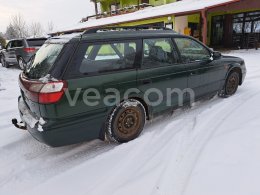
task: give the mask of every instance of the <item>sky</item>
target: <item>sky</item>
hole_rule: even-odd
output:
[[[55,30],[66,27],[72,26],[78,22],[84,17],[94,14],[94,7],[93,3],[88,0],[0,0],[0,32],[5,32],[8,25],[12,16],[17,14],[21,14],[29,25],[33,22],[40,22],[43,26],[43,27],[47,28],[48,23],[51,22],[54,24]]]

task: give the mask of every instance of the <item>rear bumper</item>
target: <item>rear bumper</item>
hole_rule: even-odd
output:
[[[20,117],[22,121],[26,124],[27,128],[34,128],[41,125],[44,125],[44,121],[40,122],[42,120],[36,116],[29,110],[25,104],[25,103],[21,97],[21,95],[18,99],[18,108],[20,113]]]
[[[22,120],[26,125],[27,129],[34,138],[39,141],[53,147],[56,147],[73,144],[85,141],[96,139],[101,137],[101,132],[104,122],[106,118],[106,112],[101,112],[98,114],[93,115],[92,113],[81,117],[77,117],[68,119],[63,119],[49,120],[43,121],[43,119],[39,119],[33,115],[24,103],[21,97],[19,97],[19,105],[20,115]]]

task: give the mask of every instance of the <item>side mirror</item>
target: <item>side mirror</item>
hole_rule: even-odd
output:
[[[222,54],[220,52],[214,51],[212,57],[213,55],[213,59],[216,60],[221,58]]]

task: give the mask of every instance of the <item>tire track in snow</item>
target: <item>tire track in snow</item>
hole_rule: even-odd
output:
[[[33,143],[27,143],[28,146],[22,146],[23,149],[17,151],[10,154],[6,159],[10,160],[7,168],[12,166],[12,168],[0,175],[0,188],[1,194],[8,192],[11,194],[15,194],[20,193],[34,186],[40,185],[41,183],[74,167],[88,160],[97,156],[100,154],[112,149],[115,145],[102,142],[98,140],[95,140],[90,142],[69,146],[58,148],[51,148],[39,143],[38,149],[33,149]],[[9,159],[14,153],[19,154],[18,158]],[[34,180],[31,180],[31,175],[34,175]],[[23,185],[18,185],[22,181]],[[21,164],[20,165],[21,159],[23,159]],[[11,186],[17,186],[14,188]],[[32,147],[31,150],[28,148]],[[20,145],[18,143],[17,147]],[[6,153],[9,151],[7,149]],[[14,149],[11,151],[15,151]],[[2,169],[1,165],[0,169]],[[24,142],[23,140],[20,141]]]
[[[136,168],[132,168],[133,175],[128,175],[128,178],[139,178],[148,173],[150,169],[156,168],[156,162],[153,167],[149,165],[149,161],[154,161],[156,157],[160,158],[160,153],[165,154],[167,153],[175,158],[163,158],[164,162],[160,162],[160,167],[158,183],[154,187],[152,192],[155,194],[164,194],[170,191],[177,195],[183,194],[187,185],[191,173],[203,149],[214,134],[221,126],[221,123],[227,119],[230,114],[238,109],[241,104],[245,104],[247,101],[238,101],[230,107],[228,102],[233,100],[232,98],[218,102],[223,104],[220,109],[215,109],[220,105],[217,104],[205,111],[202,110],[198,116],[195,110],[195,116],[192,123],[188,124],[189,116],[185,121],[181,121],[174,126],[180,125],[180,123],[187,122],[186,125],[173,134],[168,134],[174,132],[166,127],[161,135],[163,137],[157,136],[158,140],[167,135],[167,139],[163,142],[165,146],[158,147],[154,150],[152,155],[141,163],[140,167],[143,167],[144,170]],[[104,180],[97,181],[103,184],[98,190],[94,187],[90,190],[90,194],[101,194],[107,189],[110,194],[124,194],[127,183],[135,182],[130,179],[126,179],[125,181],[118,185],[118,189],[114,191],[113,190],[109,191],[109,186],[111,186],[118,181],[121,176],[120,173],[130,168],[127,162],[124,166],[120,165],[121,169],[116,172],[113,171],[106,174],[109,178],[109,174],[113,174],[113,179],[105,182]],[[210,127],[207,132],[199,130],[200,126],[196,126],[197,117],[201,119],[204,115],[208,115],[209,111],[211,114],[211,118],[202,126],[204,127],[212,124],[216,124]],[[249,101],[254,95],[252,94],[248,94],[243,97]],[[138,148],[139,153],[144,153],[145,149],[143,148]],[[124,158],[125,162],[133,161],[129,158]],[[218,110],[213,116],[212,114],[212,110]],[[216,123],[216,116],[222,116],[218,118]],[[200,111],[203,108],[197,107]],[[184,134],[183,128],[187,131]],[[188,116],[191,114],[193,117],[193,113],[189,113]],[[224,116],[222,112],[226,112]],[[139,174],[135,175],[139,170]],[[138,159],[138,154],[135,158]],[[173,124],[169,124],[170,127]],[[105,175],[104,178],[108,178]],[[226,111],[228,108],[229,112]],[[113,167],[111,167],[112,171]]]
[[[189,164],[190,162],[190,167],[188,171],[187,170],[187,175],[183,176],[183,184],[179,191],[177,191],[173,194],[180,194],[180,195],[184,194],[189,181],[189,179],[196,164],[203,150],[209,141],[214,135],[217,131],[219,129],[222,127],[222,122],[227,120],[228,116],[232,114],[234,112],[239,110],[241,106],[245,104],[255,97],[256,95],[260,93],[260,91],[258,91],[258,92],[250,94],[242,95],[242,97],[246,99],[243,101],[239,101],[239,96],[234,97],[232,97],[237,99],[237,100],[234,105],[227,103],[227,102],[232,100],[232,98],[228,99],[228,101],[226,101],[227,106],[227,107],[225,107],[225,111],[228,106],[228,105],[232,105],[228,112],[223,115],[220,118],[216,124],[212,129],[211,131],[207,132],[203,132],[203,135],[204,139],[200,139],[202,135],[198,135],[194,143],[193,144],[195,147],[193,147],[197,150],[192,149],[188,151],[186,155],[189,158],[183,161]],[[210,124],[216,120],[216,118],[214,118],[209,122]],[[221,110],[220,112],[217,116],[221,116]],[[191,159],[190,158],[189,160],[190,156],[194,156]],[[176,181],[181,179],[177,178]],[[206,124],[203,125],[206,126]],[[182,169],[184,168],[179,168]]]
[[[176,146],[175,140],[178,133],[182,131],[185,126],[182,126],[184,120],[180,119],[176,119],[173,123],[177,123],[174,126],[179,128],[173,130],[171,129],[172,123],[171,123],[165,127],[164,127],[162,131],[158,131],[158,126],[154,127],[157,131],[153,131],[152,136],[150,131],[148,136],[152,139],[145,139],[145,144],[142,139],[137,143],[132,142],[127,144],[134,144],[135,148],[130,151],[137,150],[138,152],[135,158],[138,159],[142,156],[143,160],[142,162],[138,162],[138,166],[132,166],[131,169],[132,175],[127,175],[128,179],[120,185],[125,187],[124,183],[126,184],[130,182],[131,178],[139,178],[143,175],[147,175],[145,174],[150,171],[159,164],[161,167],[159,173],[163,170],[166,165],[161,165],[167,163],[168,159],[164,159],[164,162],[159,161],[165,153],[169,152],[170,153],[168,148],[174,149],[178,151],[177,147],[168,147],[173,145],[173,142]],[[94,188],[86,190],[92,194],[100,194],[104,193],[105,189],[109,189],[109,186],[111,186],[118,181],[122,174],[123,170],[127,170],[131,167],[127,167],[129,161],[132,162],[132,157],[129,158],[129,153],[124,159],[124,161],[120,160],[120,170],[106,172],[106,175],[103,176],[103,178],[108,178],[112,173],[114,179],[109,179],[109,181],[105,181],[107,179],[99,180],[93,186],[97,186],[99,182],[103,184],[99,189]],[[191,130],[194,126],[196,121],[189,123],[190,117],[187,117],[185,123],[190,125]],[[148,145],[145,147],[138,147],[139,142],[143,145]],[[183,117],[183,114],[191,114],[188,112],[180,114],[180,118]],[[110,191],[106,191],[107,193],[112,194],[115,192]],[[123,166],[121,162],[126,162]],[[156,146],[154,149],[149,147]],[[193,110],[193,112],[197,112],[197,110]],[[112,166],[110,170],[114,170]],[[159,139],[162,143],[158,142]],[[138,154],[142,154],[139,157]],[[150,163],[154,161],[156,163]],[[118,167],[115,164],[114,167]],[[150,148],[151,150],[149,153]],[[143,135],[146,136],[148,135]]]

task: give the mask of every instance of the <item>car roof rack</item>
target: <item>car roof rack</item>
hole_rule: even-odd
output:
[[[134,31],[147,30],[164,30],[171,31],[175,32],[175,31],[169,28],[157,26],[152,26],[146,25],[144,26],[119,26],[105,27],[91,28],[83,32],[83,35],[87,34],[91,34],[100,32],[117,31],[125,31],[130,30]]]

